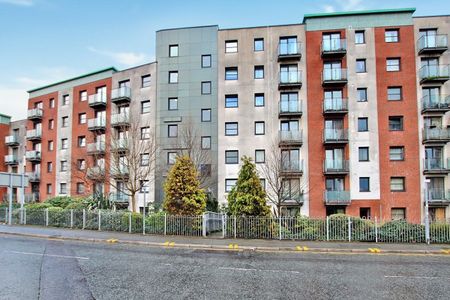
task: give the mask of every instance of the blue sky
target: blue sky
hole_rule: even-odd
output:
[[[151,0],[17,0],[0,0],[0,113],[11,115],[15,119],[25,118],[26,112],[27,95],[26,90],[105,67],[114,66],[121,69],[151,61],[154,57],[155,30],[166,28],[216,24],[223,28],[296,23],[301,23],[304,14],[309,13],[370,9],[410,7],[417,7],[416,16],[423,15],[450,14],[450,3],[442,0],[414,1],[399,0],[395,1],[375,0],[229,0],[225,1],[199,0],[173,0],[169,1]]]

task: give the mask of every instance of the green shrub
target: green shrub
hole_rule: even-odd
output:
[[[425,226],[418,224],[410,224],[403,220],[396,221],[392,221],[384,224],[379,228],[379,242],[402,243],[421,243],[425,242]]]

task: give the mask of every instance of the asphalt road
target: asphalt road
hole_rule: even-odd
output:
[[[195,299],[450,299],[450,256],[421,256],[362,254],[271,253],[201,251],[197,250],[153,248],[141,246],[62,241],[0,235],[0,299]]]

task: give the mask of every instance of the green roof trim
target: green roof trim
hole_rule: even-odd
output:
[[[101,73],[108,71],[110,71],[117,72],[118,70],[114,67],[110,67],[106,68],[95,71],[85,74],[68,79],[64,80],[54,83],[43,86],[29,90],[26,92],[31,93],[40,90],[50,87],[65,83],[75,80],[85,77],[91,76],[96,74]]]
[[[5,115],[7,114],[0,113],[0,117],[11,118],[11,116],[9,115]]]
[[[416,11],[416,8],[400,8],[398,9],[389,9],[371,10],[353,11],[339,12],[325,13],[309,14],[305,14],[304,17],[303,22],[304,24],[307,19],[316,18],[338,17],[340,16],[360,15],[375,14],[398,13],[403,13],[401,12],[408,13],[406,12],[413,13]]]

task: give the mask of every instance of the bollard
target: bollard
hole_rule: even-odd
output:
[[[84,230],[85,229],[86,221],[86,212],[84,208],[83,210],[83,222],[82,229]]]
[[[202,225],[203,229],[202,227],[203,235],[202,233],[203,237],[206,237],[207,234],[206,225],[207,220],[206,222],[205,212],[202,216]]]
[[[133,213],[129,212],[129,232],[131,235],[132,231],[132,214]]]
[[[375,216],[375,242],[378,243],[378,229],[377,226],[378,228],[377,219]]]
[[[24,209],[24,225],[28,224],[27,223],[27,213],[25,207]]]
[[[72,230],[73,226],[73,221],[74,221],[73,217],[74,217],[73,213],[73,209],[71,209],[70,212],[70,227]]]
[[[351,219],[352,218],[348,217],[348,241],[351,242]]]
[[[143,235],[145,235],[145,207],[144,207],[143,222]]]
[[[101,210],[98,210],[98,231],[101,231]]]
[[[45,213],[45,223],[48,228],[49,219],[48,221],[49,217],[49,213],[48,208],[46,208]]]
[[[329,240],[329,216],[327,216],[326,219],[326,236],[328,242]]]
[[[222,219],[222,238],[225,238],[226,234],[226,227],[225,225],[226,219],[224,214],[221,215]]]
[[[167,215],[165,212],[164,223],[164,235],[168,234],[167,233]]]
[[[282,228],[281,219],[281,215],[280,213],[279,220],[279,240],[282,240]]]
[[[237,224],[236,217],[236,216],[233,217],[234,221],[234,236],[235,240],[237,236],[237,226],[236,222]]]

